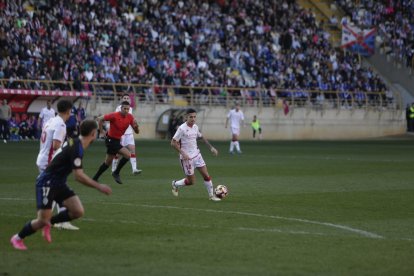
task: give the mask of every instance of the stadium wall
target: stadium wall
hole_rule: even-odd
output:
[[[357,139],[399,135],[405,133],[406,127],[405,116],[402,111],[388,110],[367,110],[361,109],[355,110],[341,109],[314,110],[306,108],[291,108],[286,116],[282,108],[266,108],[246,107],[242,109],[245,115],[245,126],[241,131],[241,139],[252,139],[252,132],[250,124],[254,115],[257,115],[261,123],[263,131],[263,140],[305,140],[310,139],[315,140],[332,139]],[[228,140],[231,136],[228,129],[224,127],[228,110],[224,107],[204,107],[199,107],[197,122],[203,132],[209,139],[218,140]],[[138,137],[143,139],[166,138],[163,134],[157,133],[156,128],[157,122],[164,111],[168,110],[172,106],[163,104],[149,105],[144,104],[137,107],[134,112],[140,126],[140,133]],[[96,105],[90,104],[87,111],[91,115],[98,115],[111,112],[116,109],[113,103],[101,104]]]

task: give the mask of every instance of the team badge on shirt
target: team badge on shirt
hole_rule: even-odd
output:
[[[74,165],[77,167],[81,166],[82,161],[81,160],[80,158],[76,158],[74,161]]]

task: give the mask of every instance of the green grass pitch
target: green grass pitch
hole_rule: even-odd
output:
[[[80,231],[52,230],[53,243],[47,244],[38,232],[24,241],[30,250],[23,252],[14,250],[9,243],[10,237],[21,229],[24,223],[35,217],[34,182],[37,172],[35,161],[38,148],[37,141],[0,144],[0,275],[414,275],[414,141],[411,137],[394,139],[358,141],[261,141],[241,142],[243,155],[228,155],[228,142],[213,142],[220,152],[218,157],[211,156],[204,145],[200,145],[214,184],[225,184],[230,190],[228,198],[218,203],[210,202],[199,173],[196,185],[180,190],[179,198],[173,198],[170,188],[171,180],[183,178],[176,154],[167,141],[137,141],[137,152],[142,175],[132,176],[129,162],[121,173],[124,185],[115,184],[108,170],[100,180],[113,188],[113,195],[109,197],[75,182],[71,176],[69,184],[81,198],[85,208],[85,217],[72,223],[80,227]],[[96,142],[86,151],[84,167],[88,175],[93,175],[104,158],[105,150],[103,142]]]

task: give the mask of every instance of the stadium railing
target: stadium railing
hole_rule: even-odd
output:
[[[175,106],[223,106],[230,107],[237,103],[244,107],[255,107],[259,108],[272,107],[281,107],[286,106],[300,108],[309,108],[318,110],[331,109],[375,109],[402,110],[402,97],[397,93],[387,93],[383,91],[373,92],[353,91],[349,92],[339,91],[324,91],[318,90],[266,88],[260,87],[226,87],[202,86],[198,87],[150,84],[122,83],[96,82],[76,82],[70,81],[0,79],[0,87],[4,89],[24,89],[35,90],[40,89],[54,91],[66,90],[73,91],[86,91],[91,92],[93,98],[103,103],[118,101],[123,92],[132,95],[138,103],[155,105],[160,104],[167,104]]]

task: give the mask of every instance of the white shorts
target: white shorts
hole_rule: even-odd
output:
[[[189,160],[184,160],[180,159],[180,161],[182,168],[186,176],[194,175],[194,169],[197,168],[202,167],[206,165],[201,154],[198,154],[197,156]]]
[[[124,147],[126,147],[128,145],[134,145],[135,147],[135,142],[134,135],[132,134],[125,134],[121,137],[120,144]]]
[[[240,128],[232,127],[231,126],[231,131],[232,135],[235,135],[239,136],[240,134]]]

